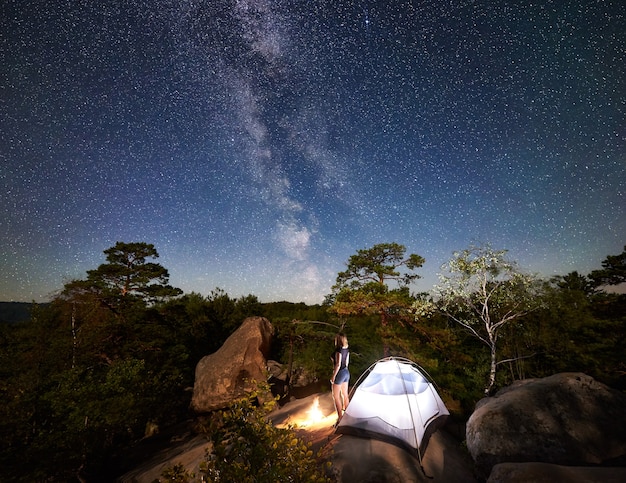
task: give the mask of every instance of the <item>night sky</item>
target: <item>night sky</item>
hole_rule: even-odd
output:
[[[105,262],[103,251],[118,241],[154,243],[173,286],[207,295],[218,286],[234,298],[252,293],[262,301],[321,302],[352,253],[378,243],[397,242],[427,259],[414,291],[430,291],[442,266],[457,251],[483,242],[504,250],[527,271],[547,276],[599,269],[606,256],[621,253],[626,242],[626,10],[624,1],[426,1],[260,0],[54,1],[4,0],[1,13],[0,154],[0,301],[45,301],[66,283]]]

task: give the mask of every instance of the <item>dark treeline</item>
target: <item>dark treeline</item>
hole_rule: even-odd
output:
[[[168,284],[167,269],[148,260],[159,256],[153,245],[143,243],[120,243],[105,251],[107,262],[88,272],[86,279],[69,282],[47,305],[31,305],[28,321],[0,325],[2,400],[0,426],[2,445],[0,472],[9,481],[109,481],[127,468],[110,464],[121,460],[130,446],[160,429],[169,427],[190,419],[189,406],[197,361],[218,349],[247,316],[265,315],[273,324],[276,332],[271,358],[325,381],[329,378],[332,340],[338,330],[346,330],[350,340],[352,382],[386,352],[415,360],[434,378],[453,416],[463,420],[482,396],[485,378],[489,371],[489,355],[479,341],[442,311],[435,311],[427,317],[417,317],[414,310],[400,311],[396,305],[385,308],[386,318],[378,312],[343,313],[339,304],[347,294],[339,291],[322,305],[283,302],[262,303],[253,295],[234,298],[218,288],[206,296],[195,293],[185,294]],[[626,295],[606,293],[599,287],[624,283],[624,254],[605,259],[602,268],[585,277],[575,272],[542,283],[538,308],[509,324],[501,331],[496,389],[519,379],[570,371],[583,372],[615,388],[626,390],[626,366],[622,356],[626,333]],[[400,290],[404,302],[415,304],[428,298],[425,294],[410,295]]]
[[[12,323],[28,321],[31,315],[32,303],[18,302],[0,302],[0,324],[5,323]]]

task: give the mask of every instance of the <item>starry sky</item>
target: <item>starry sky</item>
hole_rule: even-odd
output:
[[[412,290],[431,291],[442,265],[457,251],[483,242],[508,251],[524,270],[546,276],[599,269],[606,256],[621,253],[626,242],[626,6],[621,0],[521,1],[453,0],[113,0],[102,2],[70,0],[6,0],[2,4],[0,66],[0,301],[45,301],[66,283],[105,262],[103,251],[118,241],[154,243],[175,287],[207,295],[218,286],[233,297],[254,294],[262,301],[322,302],[350,255],[381,242],[396,242],[427,259]]]

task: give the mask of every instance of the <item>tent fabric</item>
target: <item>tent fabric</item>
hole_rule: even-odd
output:
[[[337,427],[337,432],[341,433],[373,437],[391,441],[417,450],[419,454],[423,452],[430,434],[442,425],[449,413],[434,386],[415,363],[407,359],[393,357],[380,360],[371,366],[360,378],[366,377],[354,389],[347,409]]]

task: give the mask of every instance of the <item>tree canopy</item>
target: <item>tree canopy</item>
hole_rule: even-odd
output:
[[[117,242],[116,245],[105,250],[107,263],[102,264],[96,269],[87,271],[87,279],[71,282],[65,286],[64,292],[66,296],[77,296],[81,294],[90,294],[97,297],[104,305],[113,310],[117,310],[122,303],[139,302],[147,305],[183,294],[181,289],[175,288],[168,284],[169,276],[168,270],[158,263],[148,262],[147,258],[159,258],[158,253],[153,244],[138,242],[131,243]]]
[[[104,251],[108,263],[100,265],[97,269],[88,271],[88,281],[108,292],[124,297],[136,295],[151,301],[158,298],[180,295],[183,291],[168,285],[169,275],[168,270],[159,264],[145,261],[149,258],[158,258],[159,255],[153,244],[143,243],[129,243],[117,242],[116,245]]]
[[[598,287],[609,285],[618,285],[626,282],[626,246],[624,246],[624,251],[618,255],[609,255],[602,263],[602,269],[598,270],[594,270],[590,273],[589,277],[594,283]]]

